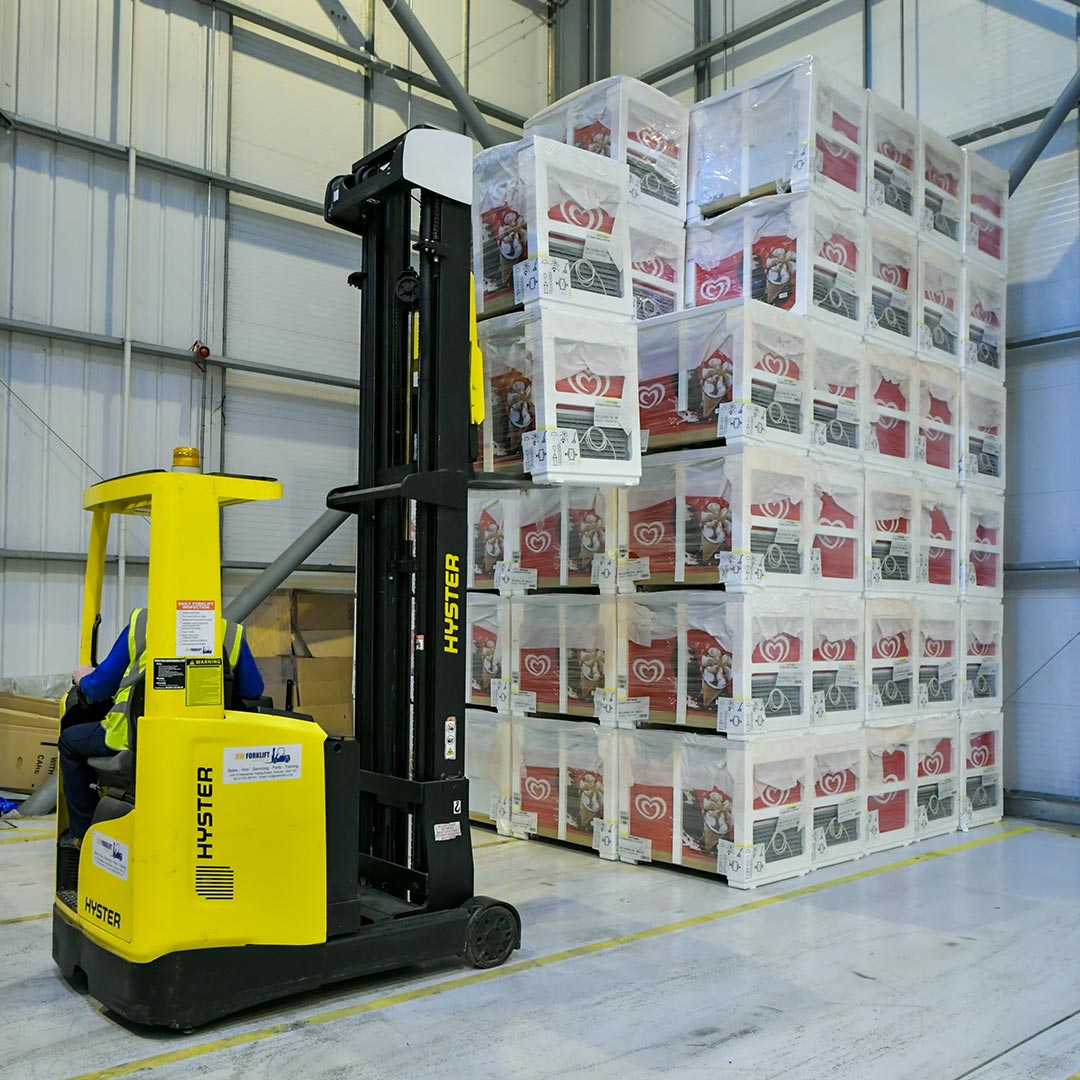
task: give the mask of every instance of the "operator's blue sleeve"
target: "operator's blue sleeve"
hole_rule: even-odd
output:
[[[114,697],[130,662],[128,643],[128,627],[116,639],[106,659],[91,672],[82,678],[79,685],[87,699],[92,702],[103,701]]]
[[[234,673],[238,693],[240,697],[247,699],[255,699],[263,695],[264,683],[248,644],[245,636],[242,640],[238,661]]]

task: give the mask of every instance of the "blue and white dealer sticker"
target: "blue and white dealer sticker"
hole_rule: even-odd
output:
[[[128,880],[129,853],[127,844],[106,836],[98,832],[93,832],[92,861],[94,866],[123,880]]]
[[[237,783],[295,779],[302,775],[302,744],[287,744],[224,748],[222,776],[224,783]]]

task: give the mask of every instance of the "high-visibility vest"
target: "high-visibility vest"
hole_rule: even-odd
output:
[[[144,675],[146,664],[146,609],[134,609],[128,626],[128,643],[129,663],[109,711],[101,722],[104,729],[106,745],[118,751],[128,748],[128,724],[131,694],[138,680]],[[243,625],[224,620],[223,650],[231,668],[234,672],[239,660],[243,636]]]

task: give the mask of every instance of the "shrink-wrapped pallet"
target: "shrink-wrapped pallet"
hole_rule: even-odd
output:
[[[866,347],[867,405],[867,429],[865,460],[867,468],[895,468],[910,474],[914,466],[917,429],[918,395],[917,367],[908,356],[885,345],[868,341]]]
[[[866,677],[868,718],[874,720],[891,720],[896,717],[906,718],[915,714],[917,705],[917,685],[915,674],[916,645],[918,628],[918,608],[914,600],[897,597],[873,597],[866,599]]]
[[[865,612],[862,597],[814,592],[810,598],[811,685],[813,696],[813,721],[816,728],[840,725],[860,725],[865,717],[865,660]]]
[[[1006,463],[1006,395],[1004,386],[966,375],[962,381],[960,425],[960,457],[959,466],[961,483],[969,487],[981,487],[1003,492],[1005,487]]]
[[[812,863],[815,869],[860,857],[865,851],[865,816],[864,807],[866,766],[863,730],[855,729],[815,732],[811,738],[813,795],[812,840]]]
[[[921,509],[916,481],[910,476],[892,472],[867,469],[865,475],[866,505],[866,533],[865,554],[867,559],[865,584],[867,595],[913,592],[917,579],[917,531]]]
[[[921,142],[919,120],[871,91],[868,95],[868,173],[867,204],[869,212],[892,218],[908,230],[915,231],[920,217],[918,204]]]
[[[916,587],[919,592],[952,598],[959,597],[959,558],[961,529],[960,490],[956,485],[926,481],[919,484],[919,521],[917,527]]]
[[[482,150],[473,161],[473,260],[477,313],[484,316],[508,311],[517,303],[541,300],[629,316],[632,311],[628,217],[629,201],[629,172],[626,165],[549,139],[532,137]]]
[[[964,256],[966,260],[982,262],[1000,274],[1004,274],[1007,267],[1006,222],[1009,194],[1009,175],[1007,171],[996,166],[972,149],[964,149],[965,164],[966,226],[964,241]]]
[[[589,722],[515,716],[512,720],[512,830],[519,836],[538,835],[598,850],[602,858],[617,858],[618,820],[618,748],[616,730]]]
[[[638,207],[631,207],[629,221],[631,264],[631,281],[635,319],[643,321],[680,311],[683,307],[685,263],[685,229],[682,221]]]
[[[471,490],[468,499],[468,507],[471,557],[467,579],[469,589],[495,589],[497,569],[513,556],[512,538],[516,524],[516,509],[519,498],[518,492]]]
[[[922,362],[918,364],[919,388],[917,403],[918,429],[915,444],[915,470],[925,477],[940,483],[955,484],[959,478],[958,467],[961,404],[960,381],[955,372],[936,364]]]
[[[524,133],[543,136],[628,164],[634,201],[681,222],[685,216],[689,113],[686,106],[651,86],[626,75],[617,75],[589,85],[555,102],[526,121]]]
[[[963,309],[964,299],[962,265],[959,259],[941,250],[934,245],[924,243],[919,246],[918,275],[918,303],[917,307],[918,339],[917,346],[920,358],[944,364],[954,369],[959,369],[964,354],[963,335]]]
[[[851,464],[862,462],[866,440],[864,428],[869,390],[865,344],[854,334],[823,327],[815,327],[813,331],[813,360],[812,365],[810,450],[813,455]]]
[[[913,783],[915,768],[915,725],[913,720],[900,721],[871,721],[864,728],[866,752],[866,849],[868,853],[898,847],[910,843],[914,835]]]
[[[995,600],[965,599],[961,602],[964,665],[961,705],[962,711],[1000,709],[1002,705],[1002,638],[1004,626],[1003,604]]]
[[[915,834],[918,839],[955,832],[959,824],[961,768],[959,714],[953,712],[919,719],[916,723]]]
[[[511,795],[511,721],[509,716],[480,709],[467,709],[465,715],[465,774],[469,782],[469,816],[472,821],[495,825],[500,834],[507,835],[510,831]]]
[[[863,298],[867,268],[866,220],[862,210],[814,192],[755,199],[716,218],[696,219],[687,225],[686,303],[689,308],[727,300],[750,299],[800,315],[806,315],[861,333],[864,321]]]
[[[961,715],[962,786],[961,823],[963,827],[983,825],[999,821],[1003,815],[1003,714],[999,711],[975,711]]]
[[[963,267],[964,303],[964,375],[980,375],[999,383],[1005,381],[1006,339],[1006,307],[1007,291],[1005,278],[977,263],[967,262]]]
[[[867,224],[866,324],[868,337],[900,350],[913,351],[917,343],[918,251],[915,235],[891,222],[869,216]]]
[[[921,218],[919,224],[921,238],[937,243],[955,257],[961,254],[965,230],[965,173],[964,150],[948,139],[924,125],[920,125],[922,146],[920,196]]]
[[[970,486],[962,490],[961,507],[961,561],[960,582],[963,596],[972,599],[983,598],[1000,601],[1003,595],[1004,547],[1004,496],[998,493]]]
[[[538,305],[482,322],[477,329],[483,358],[487,405],[485,448],[490,447],[489,468],[525,470],[538,482],[609,484],[636,483],[640,475],[640,436],[638,422],[637,331],[629,319],[572,311],[565,307]]]
[[[510,603],[508,599],[490,594],[473,592],[468,594],[466,608],[467,638],[469,650],[469,665],[466,678],[466,700],[469,704],[494,707],[506,711],[510,705]]]
[[[827,69],[818,59],[809,56],[780,69],[740,84],[690,107],[689,213],[715,214],[745,199],[779,190],[819,190],[846,199],[861,208],[865,205],[866,92]]]
[[[958,602],[920,597],[918,601],[919,612],[916,661],[918,684],[918,713],[922,716],[931,716],[955,711],[959,708],[961,696],[961,614]]]
[[[843,465],[822,461],[811,461],[809,470],[810,584],[815,589],[861,592],[864,586],[864,524],[864,486],[862,472]]]
[[[529,595],[514,598],[511,608],[511,647],[512,709],[516,712],[593,717],[596,713],[596,691],[615,692],[615,663],[617,651],[615,597],[583,594]]]

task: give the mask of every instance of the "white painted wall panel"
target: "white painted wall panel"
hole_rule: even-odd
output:
[[[232,143],[231,168],[237,176],[321,202],[328,180],[363,155],[363,76],[356,68],[324,55],[316,56],[278,38],[238,27],[234,34]]]
[[[330,488],[356,482],[358,435],[357,419],[358,397],[353,392],[322,389],[272,377],[230,374],[226,390],[225,463],[226,471],[277,477],[285,487],[283,500],[227,509],[224,513],[224,546],[226,559],[233,561],[271,561],[325,510],[325,498]],[[352,564],[355,559],[355,522],[346,522],[309,560],[318,563]]]
[[[249,6],[282,20],[346,44],[358,45],[362,35],[366,14],[367,0],[313,0],[309,3],[298,3],[294,0],[254,0]]]
[[[360,266],[359,239],[325,225],[308,215],[234,198],[229,227],[227,348],[229,355],[314,372],[357,378],[359,367],[359,294],[346,286],[346,276]]]

